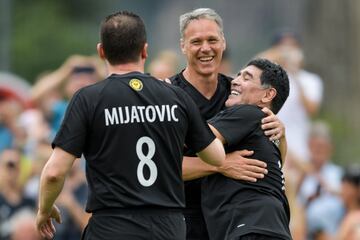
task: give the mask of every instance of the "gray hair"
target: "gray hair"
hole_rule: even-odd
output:
[[[318,121],[313,122],[310,129],[310,137],[318,137],[326,140],[330,142],[332,141],[331,132],[330,126],[325,122],[320,120],[316,120]]]
[[[223,23],[222,19],[213,9],[207,8],[199,8],[189,12],[188,12],[180,16],[179,20],[180,28],[181,40],[184,36],[184,32],[188,24],[193,20],[205,19],[212,20],[216,22],[220,29],[220,32],[223,36]]]

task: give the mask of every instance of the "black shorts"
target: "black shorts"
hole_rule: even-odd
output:
[[[186,209],[185,208],[184,213],[186,224],[186,240],[209,240],[209,237],[206,225],[203,214],[202,214],[201,210],[193,209]]]
[[[178,240],[185,240],[186,231],[185,220],[182,212],[169,210],[156,210],[112,211],[105,210],[107,211],[101,211],[93,214],[89,221],[88,225],[84,231],[82,239],[87,240],[117,240],[121,239],[132,240],[167,240],[171,239]]]
[[[231,239],[232,240],[283,240],[283,238],[281,237],[278,238],[273,236],[266,235],[258,233],[250,233],[245,235],[236,237]]]

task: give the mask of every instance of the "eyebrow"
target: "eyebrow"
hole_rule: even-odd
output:
[[[254,76],[249,72],[245,70],[240,71],[237,75],[238,76],[242,75],[240,74],[251,76],[249,77],[254,78]]]

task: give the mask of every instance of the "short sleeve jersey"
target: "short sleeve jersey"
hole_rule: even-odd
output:
[[[281,168],[282,162],[279,149],[265,136],[261,126],[261,120],[265,115],[258,106],[251,105],[241,105],[228,108],[217,115],[208,122],[215,127],[225,139],[227,143],[225,147],[227,152],[246,149],[254,151],[253,158],[261,160],[267,163],[268,174],[263,178],[254,183],[250,182],[230,179],[220,174],[216,174],[208,176],[203,180],[204,187],[202,190],[203,210],[210,235],[217,239],[231,239],[235,236],[239,236],[247,234],[251,232],[260,233],[276,237],[280,239],[290,239],[290,235],[288,226],[289,222],[289,208],[287,199],[284,192],[284,177]],[[223,229],[217,226],[228,226]],[[225,235],[230,233],[238,235]]]
[[[83,154],[86,160],[86,174],[89,186],[89,194],[86,210],[92,212],[99,209],[112,208],[157,207],[175,208],[184,207],[184,192],[182,178],[182,154],[184,143],[197,151],[201,151],[213,141],[215,137],[203,120],[193,101],[179,88],[158,80],[148,75],[137,72],[132,72],[127,74],[119,75],[114,74],[103,81],[79,90],[71,100],[68,107],[60,129],[53,142],[53,147],[58,147],[78,157]]]
[[[172,84],[178,86],[184,90],[194,101],[199,109],[202,116],[206,121],[211,118],[224,109],[225,103],[229,94],[230,94],[231,78],[222,74],[218,74],[218,83],[216,91],[212,98],[208,99],[201,94],[193,85],[187,81],[183,75],[183,71],[174,76],[170,78]],[[201,184],[202,178],[189,181],[185,181],[185,187],[186,207],[191,209],[194,208],[200,209],[201,199]],[[193,156],[191,153],[195,151],[187,151],[186,149],[184,155]]]

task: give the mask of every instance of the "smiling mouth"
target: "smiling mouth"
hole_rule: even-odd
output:
[[[230,95],[237,96],[241,94],[239,92],[235,90],[231,90],[231,91]]]
[[[206,63],[212,61],[214,58],[214,56],[208,56],[204,57],[201,57],[198,59],[202,62]]]

